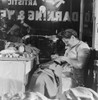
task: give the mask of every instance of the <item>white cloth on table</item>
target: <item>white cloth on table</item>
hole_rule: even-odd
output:
[[[19,92],[24,92],[25,90],[25,79],[26,81],[25,77],[26,79],[26,75],[30,70],[30,66],[31,68],[30,63],[31,62],[21,61],[0,61],[0,96],[5,94],[7,93],[11,93],[13,95]]]

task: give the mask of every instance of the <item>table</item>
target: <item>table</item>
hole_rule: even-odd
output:
[[[5,95],[3,94],[11,93],[9,94],[13,95],[17,93],[26,91],[25,90],[25,86],[27,81],[26,78],[26,77],[30,71],[33,65],[32,66],[35,57],[31,57],[33,58],[0,58],[0,96]]]

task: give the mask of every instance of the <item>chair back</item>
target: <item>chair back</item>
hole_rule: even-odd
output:
[[[94,69],[94,62],[96,53],[95,49],[92,49],[91,47],[89,57],[87,62],[86,65],[84,73],[84,83],[85,87],[92,88],[92,87],[94,80],[94,71],[93,73]]]

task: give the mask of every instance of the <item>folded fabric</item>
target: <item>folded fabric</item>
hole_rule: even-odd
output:
[[[66,96],[68,100],[98,100],[98,94],[93,90],[89,88],[83,87],[75,87],[77,88],[72,88],[67,91],[66,91],[62,94]]]

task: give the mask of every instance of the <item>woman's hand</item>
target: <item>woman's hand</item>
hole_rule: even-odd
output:
[[[60,64],[62,63],[60,62],[64,63],[62,62],[67,62],[68,64],[69,61],[67,57],[63,56],[60,56],[54,60],[56,62]]]
[[[59,57],[54,60],[54,61],[60,64],[61,62],[61,57]]]
[[[59,57],[58,54],[53,54],[55,55],[51,55],[51,59],[55,59]]]

